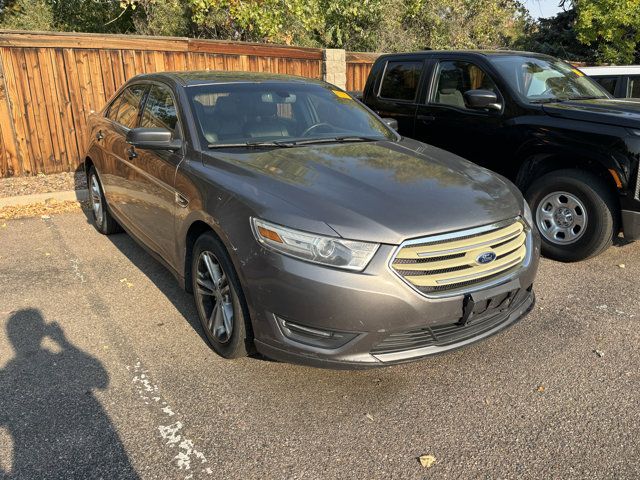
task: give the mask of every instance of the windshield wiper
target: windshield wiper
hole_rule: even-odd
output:
[[[327,137],[311,139],[295,140],[283,142],[277,142],[281,144],[285,144],[291,146],[315,144],[324,143],[333,143],[360,142],[379,141],[385,139],[381,137],[353,136],[337,136],[335,137]]]
[[[568,99],[572,101],[575,100],[585,100],[602,99],[606,97],[588,96],[577,96],[575,97],[571,97]]]
[[[278,147],[282,148],[290,146],[287,142],[281,142],[270,141],[266,142],[249,142],[229,143],[225,143],[209,144],[206,146],[210,149],[235,148],[261,148]]]

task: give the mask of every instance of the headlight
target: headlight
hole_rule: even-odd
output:
[[[310,262],[355,271],[361,271],[366,267],[378,248],[379,244],[347,240],[295,230],[255,218],[251,218],[252,229],[255,237],[264,246],[281,253]]]
[[[530,208],[526,199],[523,202],[523,215],[524,219],[529,226],[529,227],[533,229],[534,227],[534,223],[532,213]]]

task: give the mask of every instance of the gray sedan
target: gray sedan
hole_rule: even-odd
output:
[[[389,125],[343,91],[320,81],[276,75],[208,72],[139,75],[126,83],[102,111],[90,118],[90,139],[85,160],[96,228],[105,235],[124,229],[169,268],[186,290],[193,293],[204,332],[215,352],[232,359],[257,351],[274,359],[332,367],[381,366],[415,359],[456,348],[498,332],[524,316],[534,305],[533,283],[538,264],[539,247],[530,212],[520,193],[508,180],[442,150],[399,136]]]

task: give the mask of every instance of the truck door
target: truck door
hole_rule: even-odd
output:
[[[399,133],[404,136],[413,137],[416,110],[425,63],[422,59],[395,59],[391,58],[384,64],[382,75],[373,86],[373,91],[365,93],[370,100],[366,104],[382,118],[392,118],[397,120]]]
[[[502,111],[483,109],[472,109],[466,105],[464,94],[470,90],[489,90],[495,92],[504,109],[504,99],[491,76],[482,68],[471,61],[440,59],[434,67],[435,71],[431,77],[431,82],[417,108],[415,127],[415,138],[426,143],[431,144],[452,152],[489,168],[495,167],[494,162],[499,164],[505,142]]]

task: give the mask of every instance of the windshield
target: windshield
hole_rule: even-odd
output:
[[[262,82],[258,83],[232,83],[195,86],[186,88],[196,116],[201,141],[211,148],[230,146],[241,146],[245,144],[276,145],[298,142],[302,144],[335,140],[339,141],[396,140],[396,135],[382,121],[372,114],[361,104],[342,91],[323,85],[292,82]]]
[[[601,98],[610,98],[603,89],[577,69],[559,60],[548,58],[541,58],[522,56],[507,56],[497,55],[489,58],[491,62],[505,80],[524,100],[535,103],[554,101]]]

